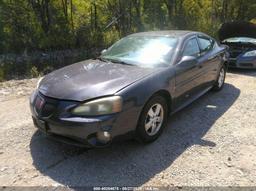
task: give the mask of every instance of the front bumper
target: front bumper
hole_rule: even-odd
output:
[[[94,147],[99,147],[108,145],[113,139],[119,135],[124,134],[130,130],[126,127],[120,127],[122,119],[123,114],[114,114],[89,118],[73,116],[69,114],[65,111],[70,105],[77,104],[77,102],[58,100],[44,96],[40,93],[36,92],[31,96],[30,103],[30,107],[32,114],[32,118],[35,126],[42,132],[46,135],[59,141],[79,146]],[[44,105],[40,112],[36,107],[36,101],[38,96],[44,100]],[[44,110],[49,109],[46,111]],[[119,129],[122,128],[122,130]]]
[[[33,121],[35,126],[36,127],[42,132],[46,135],[59,141],[78,146],[93,147],[99,147],[108,145],[112,140],[112,137],[107,136],[105,140],[101,139],[100,141],[98,138],[98,134],[102,135],[107,132],[107,133],[111,135],[112,126],[111,124],[107,126],[104,127],[103,123],[106,123],[106,121],[98,122],[89,122],[91,123],[71,121],[68,124],[61,120],[58,123],[43,119],[40,118],[35,116],[32,116]]]

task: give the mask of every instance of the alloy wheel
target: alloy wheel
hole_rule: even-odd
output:
[[[222,68],[219,75],[218,82],[218,86],[219,88],[223,85],[225,76],[225,72],[224,68]]]
[[[157,103],[158,104],[154,104],[149,110],[146,117],[145,122],[145,130],[148,135],[153,136],[156,134],[157,134],[163,123],[164,115],[164,110],[161,104]]]

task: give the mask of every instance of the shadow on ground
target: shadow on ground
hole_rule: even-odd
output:
[[[41,173],[62,184],[70,187],[77,186],[90,186],[94,185],[101,186],[127,185],[132,186],[139,186],[145,183],[154,176],[167,168],[188,148],[194,145],[199,145],[209,147],[215,147],[215,140],[204,140],[204,136],[218,119],[228,110],[240,95],[240,90],[230,84],[226,84],[221,92],[210,92],[205,95],[181,111],[169,118],[168,126],[158,140],[152,144],[146,145],[141,144],[134,141],[128,141],[114,144],[107,148],[101,149],[93,149],[89,150],[77,148],[52,141],[47,139],[38,132],[34,134],[31,140],[30,147],[34,165]]]

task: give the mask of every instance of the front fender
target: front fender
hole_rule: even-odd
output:
[[[173,95],[175,83],[175,73],[172,67],[168,67],[142,79],[121,90],[114,95],[120,95],[123,99],[123,110],[120,114],[119,119],[118,117],[119,124],[126,127],[127,131],[135,130],[141,112],[144,106],[151,97],[157,92],[161,90],[168,91],[170,95]]]

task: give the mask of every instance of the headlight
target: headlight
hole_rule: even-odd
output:
[[[40,77],[37,83],[36,89],[38,89],[40,85],[41,80],[42,82],[43,77]]]
[[[245,53],[243,56],[245,57],[249,57],[256,56],[256,50],[252,51],[250,51]]]
[[[113,97],[108,97],[102,98],[85,103],[78,106],[73,109],[72,109],[71,113],[76,115],[89,116],[93,116],[111,114],[116,113],[121,111],[122,109],[122,98],[119,96],[111,96]]]

